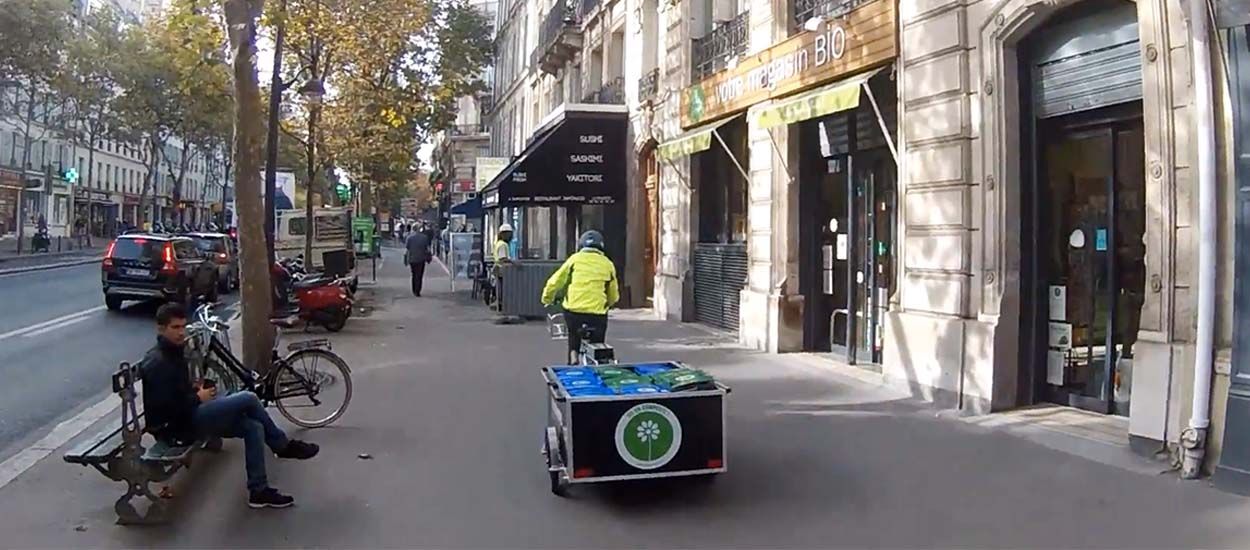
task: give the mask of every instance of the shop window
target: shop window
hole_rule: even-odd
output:
[[[748,184],[735,162],[740,163],[743,170],[749,170],[745,120],[738,120],[728,123],[717,130],[725,144],[733,153],[732,157],[715,138],[711,148],[694,156],[698,178],[698,208],[699,242],[716,243],[746,243],[748,231],[747,215],[749,202],[748,197]]]

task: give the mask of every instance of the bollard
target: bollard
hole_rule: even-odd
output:
[[[57,252],[61,252],[62,250],[62,236],[58,236],[57,239]]]

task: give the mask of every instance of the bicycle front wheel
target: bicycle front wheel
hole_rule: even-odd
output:
[[[352,381],[349,368],[342,358],[328,350],[315,348],[297,351],[284,359],[283,363],[275,374],[273,394],[280,413],[291,422],[304,428],[315,428],[327,426],[337,420],[345,411],[352,397]]]

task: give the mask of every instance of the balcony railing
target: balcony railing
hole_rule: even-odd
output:
[[[826,18],[838,17],[854,10],[860,6],[874,0],[794,0],[793,5],[794,29],[802,29],[804,24],[809,20],[819,17]]]
[[[639,92],[639,102],[645,102],[653,101],[658,93],[659,75],[659,68],[649,70],[640,78],[638,86]]]
[[[693,79],[698,81],[727,68],[729,60],[746,53],[748,30],[748,13],[743,13],[730,20],[720,24],[704,37],[694,39],[692,45]]]
[[[583,103],[600,104],[625,104],[623,91],[624,85],[624,77],[617,77],[597,90],[586,95],[583,99]]]
[[[476,124],[468,124],[454,125],[449,128],[449,133],[453,136],[474,136],[489,133],[489,125],[484,123],[480,123]]]
[[[532,54],[531,62],[547,74],[555,74],[582,49],[582,36],[578,14],[575,6],[568,0],[558,0],[541,23],[538,46]]]

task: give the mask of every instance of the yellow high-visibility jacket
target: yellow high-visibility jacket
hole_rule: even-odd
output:
[[[592,248],[586,248],[569,257],[564,263],[548,280],[543,290],[541,300],[544,305],[551,305],[556,299],[557,294],[564,292],[562,307],[568,312],[604,315],[619,299],[619,290],[614,263],[602,252]]]

